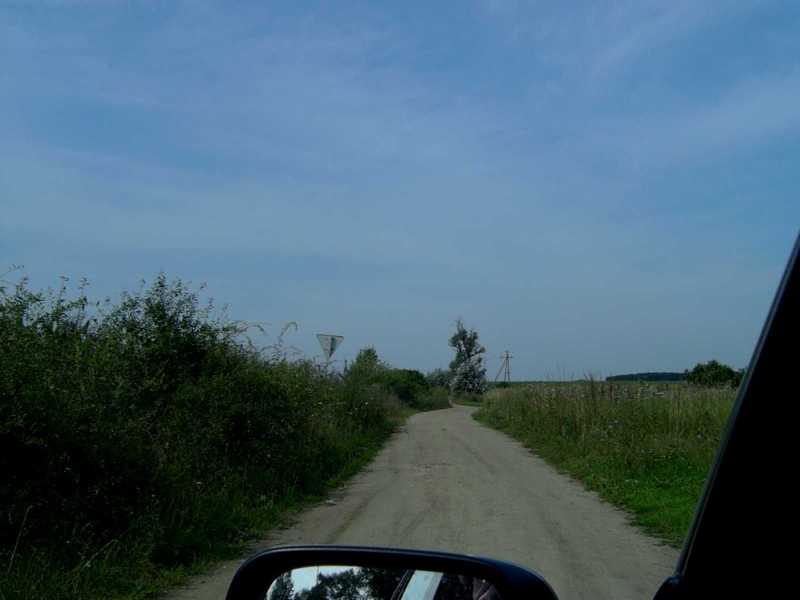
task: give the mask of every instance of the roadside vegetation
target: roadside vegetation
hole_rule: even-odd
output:
[[[24,281],[0,286],[0,599],[149,598],[208,561],[241,550],[244,541],[277,524],[285,512],[321,494],[363,466],[410,411],[447,407],[447,393],[432,388],[420,373],[396,370],[380,361],[374,349],[363,350],[345,376],[332,373],[308,360],[289,360],[281,342],[264,352],[247,342],[248,325],[225,318],[190,287],[161,275],[149,286],[114,301],[91,302],[83,285],[72,294],[64,283],[56,291],[32,292]]]
[[[475,415],[478,420],[515,437],[559,469],[577,478],[605,499],[630,511],[638,525],[676,546],[683,542],[735,398],[736,390],[729,385],[707,387],[675,383],[598,382],[589,380],[575,383],[542,383],[491,390],[484,396],[482,408]]]

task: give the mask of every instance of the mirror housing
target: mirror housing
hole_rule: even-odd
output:
[[[246,561],[235,574],[226,596],[226,600],[264,600],[271,585],[281,576],[296,570],[314,567],[356,567],[374,569],[432,572],[468,577],[485,581],[493,586],[502,600],[557,600],[555,593],[541,576],[524,568],[501,561],[441,552],[364,547],[315,545],[304,546],[276,547],[259,552]]]

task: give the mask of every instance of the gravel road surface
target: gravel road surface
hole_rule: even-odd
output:
[[[367,469],[324,502],[300,514],[288,528],[275,531],[254,547],[303,543],[341,543],[435,549],[501,558],[529,567],[543,575],[561,599],[650,599],[676,563],[678,552],[645,535],[630,525],[624,513],[599,500],[597,496],[551,467],[509,437],[473,421],[470,408],[458,406],[450,409],[417,414],[397,433]],[[222,599],[239,561],[225,563],[169,596],[176,600],[190,598],[202,600]]]

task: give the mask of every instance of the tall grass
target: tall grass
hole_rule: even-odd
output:
[[[490,391],[475,417],[517,438],[558,468],[578,478],[606,499],[631,510],[637,523],[675,545],[680,544],[686,535],[699,496],[735,398],[735,391],[728,388],[698,388],[683,384],[598,382],[590,381],[573,383],[542,383]]]
[[[71,295],[65,285],[47,292],[31,292],[24,280],[0,289],[0,599],[146,597],[209,558],[226,554],[247,537],[274,524],[282,509],[323,491],[332,482],[353,472],[371,456],[396,425],[403,409],[385,388],[353,375],[343,381],[307,361],[288,361],[278,347],[267,357],[247,343],[243,324],[216,317],[212,307],[201,303],[196,292],[161,275],[148,288],[123,296],[119,302],[91,302],[83,287]]]

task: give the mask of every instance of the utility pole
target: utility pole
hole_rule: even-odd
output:
[[[495,378],[495,383],[500,377],[502,373],[503,376],[503,382],[510,383],[511,379],[510,370],[510,360],[513,356],[508,352],[510,351],[505,351],[501,358],[503,359],[499,370]]]

